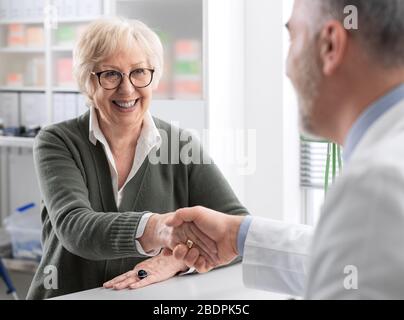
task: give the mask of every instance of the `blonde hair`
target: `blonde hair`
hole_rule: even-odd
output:
[[[130,49],[135,43],[143,50],[151,67],[155,70],[152,85],[153,89],[156,89],[161,78],[163,67],[163,48],[160,40],[156,33],[143,23],[137,20],[129,20],[122,18],[115,17],[113,18],[101,18],[91,23],[81,34],[75,47],[73,54],[73,65],[74,75],[80,90],[87,98],[87,103],[92,103],[92,97],[95,91],[94,83],[91,80],[91,73],[98,64],[115,53],[118,50]]]

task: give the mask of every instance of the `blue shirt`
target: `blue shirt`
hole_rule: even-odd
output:
[[[400,101],[404,99],[404,84],[401,84],[377,101],[373,103],[370,107],[368,107],[356,121],[348,133],[346,141],[344,145],[344,161],[348,162],[353,152],[363,136],[373,123]],[[242,222],[238,233],[237,244],[238,251],[240,256],[243,256],[246,238],[250,226],[253,218],[250,216],[246,216]]]
[[[239,256],[243,256],[244,252],[245,241],[247,236],[248,231],[252,221],[252,216],[246,216],[243,220],[240,226],[237,239],[237,247],[239,255]]]

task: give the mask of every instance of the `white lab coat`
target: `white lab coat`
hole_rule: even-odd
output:
[[[309,226],[295,225],[258,218],[253,220],[247,235],[243,260],[243,276],[245,286],[300,296],[310,299],[404,299],[404,100],[389,110],[371,126],[360,141],[343,173],[329,192],[323,208],[320,220],[312,237],[313,231]]]

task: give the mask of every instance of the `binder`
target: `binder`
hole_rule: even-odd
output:
[[[0,122],[3,122],[3,126],[6,128],[13,127],[19,127],[19,112],[18,93],[14,92],[2,92],[0,95]]]

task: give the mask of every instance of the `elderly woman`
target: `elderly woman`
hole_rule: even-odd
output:
[[[210,241],[192,225],[187,225],[178,233],[164,223],[177,208],[201,205],[219,211],[237,215],[246,214],[246,209],[241,205],[228,184],[214,164],[185,163],[176,161],[167,164],[150,162],[149,155],[161,150],[169,150],[170,159],[179,159],[179,151],[185,142],[179,141],[179,150],[171,149],[172,131],[177,138],[182,131],[150,115],[149,108],[152,97],[152,89],[157,87],[162,71],[162,46],[156,34],[141,22],[115,18],[95,21],[82,33],[74,53],[75,77],[83,94],[87,96],[90,108],[87,113],[75,119],[47,127],[40,132],[35,141],[34,152],[35,165],[43,200],[42,216],[43,228],[43,256],[28,293],[29,300],[47,298],[102,286],[115,289],[134,288],[167,279],[187,270],[187,266],[174,258],[170,249],[181,243],[192,244],[213,263],[216,259],[214,242]],[[168,137],[166,142],[159,133],[164,131]]]

